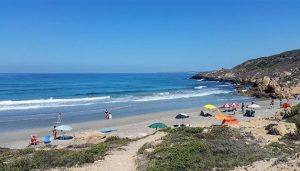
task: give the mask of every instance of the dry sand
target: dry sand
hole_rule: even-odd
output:
[[[94,164],[89,164],[81,166],[82,167],[72,168],[67,169],[65,170],[80,171],[96,171],[100,170],[107,171],[135,171],[136,169],[136,165],[137,153],[138,149],[142,147],[146,142],[152,142],[159,139],[163,136],[166,135],[162,132],[157,132],[155,134],[139,140],[137,141],[132,142],[127,146],[126,146],[122,149],[117,149],[113,151],[111,151],[107,156],[106,155],[104,160],[100,160],[93,163]]]
[[[149,125],[155,122],[165,122],[169,127],[182,122],[186,124],[190,124],[193,126],[209,126],[213,124],[221,124],[221,120],[217,120],[212,117],[203,117],[199,115],[201,108],[196,108],[192,109],[188,109],[171,111],[158,113],[154,113],[136,116],[129,117],[110,120],[103,120],[87,122],[73,124],[69,125],[74,129],[67,135],[77,135],[81,132],[86,132],[97,131],[102,129],[111,128],[117,128],[118,130],[109,134],[110,135],[116,135],[122,137],[134,138],[143,136],[147,134],[153,133],[153,129],[148,128],[148,124]],[[36,129],[32,129],[10,132],[1,133],[0,138],[0,147],[17,148],[22,148],[26,147],[29,141],[31,134],[35,134],[38,138],[38,140],[42,140],[43,136],[51,134],[51,128],[40,128]],[[269,117],[273,115],[280,110],[276,107],[273,109],[269,109],[270,100],[263,100],[255,102],[261,106],[263,106],[260,109],[256,110],[256,117]],[[51,144],[56,145],[69,145],[75,142],[73,140],[56,140],[51,142]],[[175,116],[179,113],[186,113],[190,115],[190,118],[182,120],[175,119]],[[237,112],[236,116],[239,121],[247,121],[254,118],[244,117],[241,113]],[[278,106],[279,101],[275,101],[275,106]],[[217,113],[211,111],[209,113]]]

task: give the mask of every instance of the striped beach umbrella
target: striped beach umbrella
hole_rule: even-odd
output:
[[[231,104],[226,103],[222,105],[223,108],[227,108],[231,107]]]
[[[240,105],[237,103],[231,103],[230,106],[233,107],[238,107]]]

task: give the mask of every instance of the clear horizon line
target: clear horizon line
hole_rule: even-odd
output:
[[[164,71],[160,72],[0,72],[0,74],[149,74],[166,73],[193,73],[204,72],[202,71],[169,71],[163,72]]]

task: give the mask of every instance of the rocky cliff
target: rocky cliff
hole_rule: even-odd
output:
[[[246,95],[261,97],[275,97],[284,98],[291,97],[295,94],[300,94],[300,49],[281,53],[276,55],[254,59],[249,60],[231,69],[223,69],[215,71],[207,72],[203,72],[196,75],[191,78],[194,79],[200,79],[218,81],[233,82],[237,84],[239,93]],[[244,88],[249,86],[250,84],[250,88],[246,89]]]

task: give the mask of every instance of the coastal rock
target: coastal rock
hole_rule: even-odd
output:
[[[287,134],[295,134],[297,132],[297,128],[295,124],[293,123],[278,122],[277,124],[270,124],[266,126],[266,130],[268,130],[268,134],[274,135],[278,135],[283,136]]]
[[[224,69],[208,72],[204,72],[194,75],[191,79],[201,79],[211,81],[215,81],[230,82],[239,84],[248,88],[247,92],[241,91],[246,88],[239,87],[240,91],[237,91],[243,95],[262,97],[285,98],[291,98],[295,94],[300,93],[300,88],[296,88],[300,86],[300,49],[298,49],[267,57],[263,57],[249,60],[231,69]]]
[[[147,148],[149,149],[145,149],[144,153],[147,155],[150,155],[154,150],[154,148]]]

